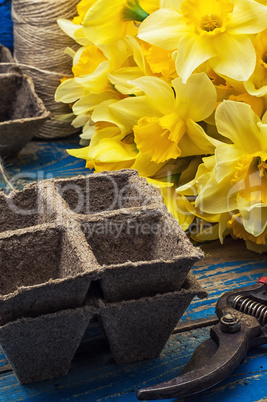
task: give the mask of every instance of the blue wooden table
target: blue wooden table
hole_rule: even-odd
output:
[[[3,353],[0,350],[0,401],[107,401],[111,402],[128,401],[137,401],[135,394],[137,389],[175,377],[186,364],[197,345],[208,337],[210,326],[217,322],[214,310],[216,301],[225,291],[255,283],[267,267],[267,259],[265,255],[259,255],[246,250],[243,243],[229,238],[222,247],[217,241],[202,246],[206,254],[205,259],[196,265],[193,271],[199,281],[209,293],[209,297],[204,300],[194,299],[166,345],[160,357],[152,360],[118,366],[112,359],[107,342],[97,322],[90,325],[72,363],[70,371],[66,376],[26,386],[19,384]],[[68,156],[65,148],[78,146],[78,137],[57,141],[31,141],[15,159],[5,161],[6,172],[13,185],[21,187],[28,182],[53,177],[64,177],[91,172],[84,168],[84,162]],[[186,398],[187,402],[225,401],[256,402],[267,400],[267,345],[252,350],[242,364],[224,382],[200,395]],[[5,185],[2,179],[1,186]]]
[[[80,401],[137,402],[135,390],[175,377],[186,364],[197,345],[209,336],[209,329],[216,321],[214,310],[216,301],[225,291],[253,284],[267,268],[267,255],[258,255],[246,250],[243,243],[228,238],[223,246],[216,242],[203,245],[203,249],[206,253],[205,259],[195,266],[193,271],[199,281],[209,293],[208,299],[202,300],[195,298],[185,313],[165,347],[160,357],[152,360],[118,366],[112,359],[108,345],[97,323],[90,325],[72,363],[70,371],[66,376],[26,386],[19,384],[3,353],[0,348],[0,401],[34,401],[38,402],[69,401]],[[68,156],[65,149],[79,146],[77,137],[59,141],[33,141],[26,146],[16,158],[5,162],[5,167],[9,178],[18,188],[22,188],[26,182],[54,177],[64,177],[87,173],[83,162]],[[227,401],[244,402],[256,402],[267,401],[267,345],[251,350],[246,358],[230,377],[214,388],[201,394],[183,399],[189,402]],[[11,0],[0,0],[0,42],[11,49],[13,45],[12,26],[10,12]],[[5,186],[4,181],[0,179],[0,186]]]

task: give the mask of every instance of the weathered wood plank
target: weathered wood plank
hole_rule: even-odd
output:
[[[66,148],[79,148],[79,137],[71,137],[57,142],[56,140],[48,142],[44,141],[30,141],[15,158],[4,160],[4,164],[9,180],[11,180],[13,185],[14,185],[20,189],[27,183],[51,178],[68,177],[80,174],[90,174],[91,171],[87,168],[85,168],[85,161],[72,157],[66,152]],[[0,188],[6,187],[6,183],[0,177]]]
[[[209,293],[209,298],[202,300],[195,298],[186,311],[182,318],[182,322],[190,323],[191,320],[201,320],[214,319],[215,306],[218,299],[224,292],[241,287],[248,286],[257,282],[261,275],[267,268],[267,262],[266,255],[261,255],[253,252],[246,249],[244,242],[228,238],[222,246],[219,242],[214,242],[202,245],[202,248],[206,254],[205,258],[193,267],[193,272],[198,280]]]

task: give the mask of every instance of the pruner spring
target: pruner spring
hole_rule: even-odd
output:
[[[241,295],[238,295],[234,298],[233,303],[233,308],[243,313],[253,316],[263,325],[267,322],[267,306],[263,304],[250,299],[245,297]]]
[[[257,283],[257,284],[227,292],[219,299],[216,305],[216,313],[220,321],[210,331],[210,338],[198,346],[187,365],[177,377],[169,381],[165,382],[137,391],[137,399],[150,400],[176,398],[192,395],[208,389],[214,386],[229,376],[234,369],[238,366],[245,357],[249,349],[253,347],[262,345],[267,343],[267,270]]]

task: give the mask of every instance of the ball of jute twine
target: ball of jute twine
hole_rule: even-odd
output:
[[[43,101],[46,107],[51,113],[52,119],[43,125],[37,136],[41,138],[55,138],[68,136],[78,131],[69,123],[65,123],[57,120],[57,117],[71,112],[69,106],[54,100],[55,91],[60,83],[61,78],[71,76],[72,59],[65,52],[66,47],[70,47],[76,51],[79,47],[76,42],[61,31],[57,23],[57,18],[63,18],[72,19],[77,13],[76,7],[80,0],[12,0],[12,15],[14,35],[14,61],[19,64],[23,72],[32,77],[35,86],[36,92]]]

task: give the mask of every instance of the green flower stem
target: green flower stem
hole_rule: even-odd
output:
[[[137,21],[141,22],[150,15],[140,6],[138,0],[128,0],[127,4],[123,11],[123,19],[126,20],[133,21]]]

